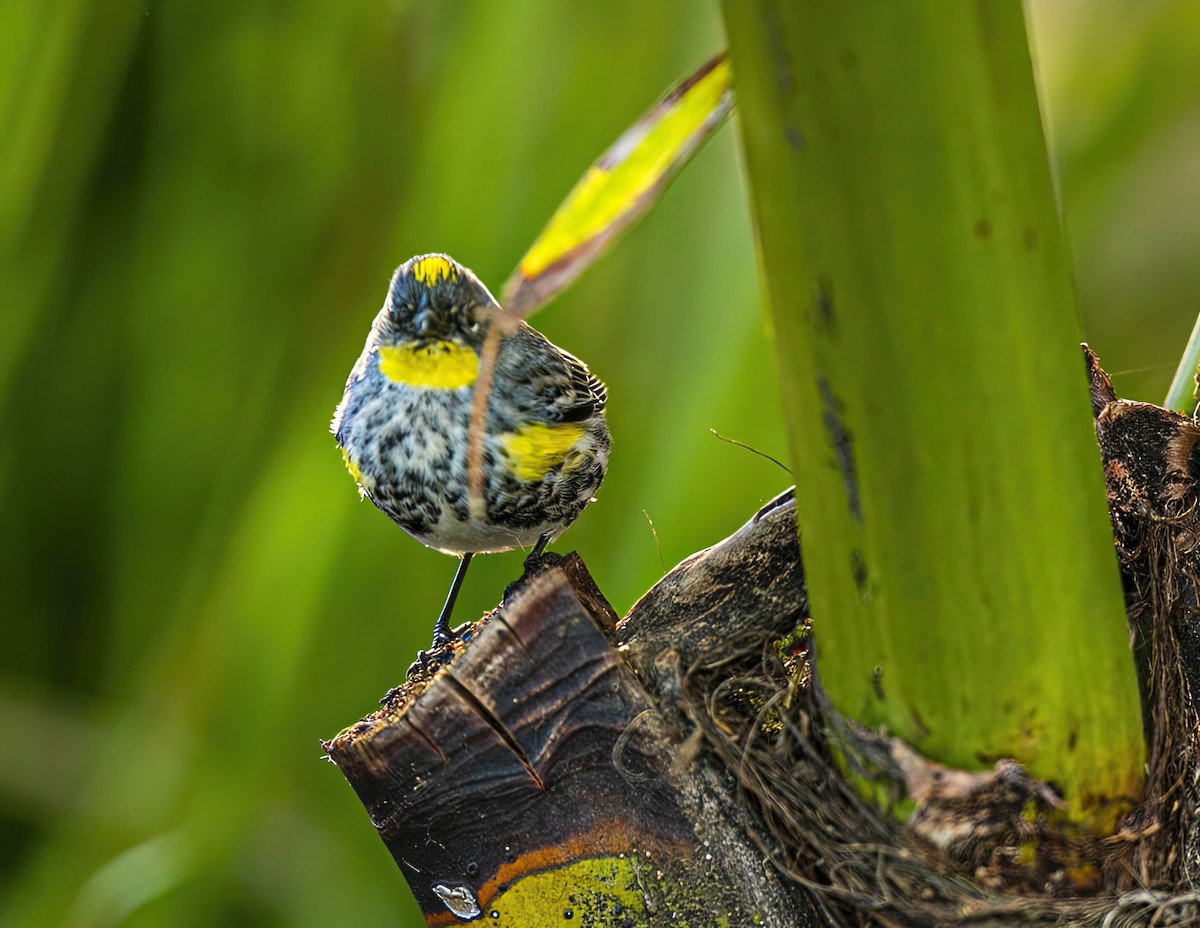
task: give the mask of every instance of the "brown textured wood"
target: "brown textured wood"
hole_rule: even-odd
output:
[[[656,768],[655,748],[637,728],[622,744],[620,771],[612,762],[614,746],[635,719],[651,707],[644,692],[576,595],[568,568],[552,568],[534,579],[505,610],[492,616],[468,649],[399,715],[385,708],[332,740],[326,750],[354,786],[426,913],[446,912],[432,886],[472,884],[480,905],[486,906],[508,864],[532,852],[545,864],[556,862],[552,848],[567,847],[576,854],[641,847],[673,849],[694,843],[689,825]],[[625,801],[627,777],[642,783],[636,808]]]
[[[676,652],[684,664],[721,650],[722,643],[749,632],[764,637],[786,634],[808,616],[808,603],[795,519],[794,490],[789,489],[768,503],[731,537],[682,561],[636,603],[617,631],[617,644],[630,650],[631,660],[643,681],[654,676],[653,664],[666,651]]]
[[[1154,405],[1120,399],[1094,353],[1085,346],[1096,425],[1107,480],[1110,512],[1127,593],[1127,607],[1149,749],[1148,778],[1141,807],[1121,825],[1126,832],[1144,837],[1130,848],[1130,860],[1124,863],[1131,885],[1172,885],[1200,867],[1200,764],[1200,600],[1200,425],[1194,419]]]
[[[431,924],[456,924],[473,911],[497,924],[529,924],[529,916],[509,922],[504,895],[524,878],[587,860],[639,861],[635,896],[646,904],[604,917],[593,911],[578,924],[671,925],[722,918],[732,928],[767,923],[811,925],[811,910],[803,891],[765,870],[732,781],[711,758],[679,760],[689,731],[667,689],[649,690],[614,644],[615,616],[578,557],[571,555],[510,590],[502,606],[465,634],[448,667],[391,691],[382,708],[325,744],[327,752],[353,786]],[[794,515],[789,504],[769,517],[762,513],[736,536],[677,567],[660,585],[675,602],[682,643],[701,625],[709,629],[692,643],[717,643],[728,628],[746,626],[766,615],[763,601],[786,614],[769,623],[784,627],[803,611]],[[668,643],[673,633],[668,616],[643,605],[621,626],[625,634]],[[713,578],[738,596],[714,594]],[[687,588],[701,597],[685,604]],[[682,633],[689,612],[692,632]]]

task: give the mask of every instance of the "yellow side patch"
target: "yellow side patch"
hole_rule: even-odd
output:
[[[363,474],[360,469],[350,458],[348,453],[345,448],[340,448],[346,468],[359,487],[365,489],[366,485]]]
[[[546,473],[562,463],[572,448],[586,432],[586,425],[581,423],[568,423],[556,425],[533,423],[519,428],[515,431],[500,436],[501,446],[506,453],[506,464],[509,471],[517,479],[528,482],[540,481]]]
[[[412,342],[394,346],[384,346],[379,349],[380,371],[393,382],[421,388],[454,389],[471,386],[478,375],[479,358],[473,349],[447,341],[421,345]]]
[[[455,281],[459,277],[456,268],[449,259],[441,255],[428,255],[414,260],[411,269],[412,276],[419,282],[427,286],[434,286],[441,280]]]

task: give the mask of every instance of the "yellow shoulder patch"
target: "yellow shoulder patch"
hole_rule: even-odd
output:
[[[434,254],[414,259],[411,268],[411,273],[415,280],[427,286],[434,286],[441,280],[456,281],[459,275],[453,263],[446,256]]]
[[[546,473],[560,465],[573,447],[586,432],[586,423],[566,423],[554,425],[539,423],[532,423],[520,427],[515,431],[500,435],[500,444],[506,455],[506,466],[510,473],[519,480],[530,482],[540,481]]]
[[[447,341],[428,344],[406,343],[394,346],[379,347],[380,370],[390,381],[418,388],[455,389],[472,386],[478,374],[479,358],[473,349]]]

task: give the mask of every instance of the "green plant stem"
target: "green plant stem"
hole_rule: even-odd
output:
[[[762,276],[776,332],[822,680],[840,711],[898,734],[933,759],[964,768],[1012,756],[1063,789],[1074,817],[1105,816],[1106,800],[1137,794],[1144,751],[1134,673],[1084,374],[1069,266],[1057,215],[1021,7],[1011,3],[725,2],[725,13],[741,109],[741,129],[757,222]]]

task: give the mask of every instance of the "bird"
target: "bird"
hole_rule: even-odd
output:
[[[592,501],[606,473],[611,441],[605,414],[607,389],[586,364],[504,309],[473,272],[445,254],[416,255],[397,268],[334,414],[330,427],[359,493],[421,544],[460,559],[433,633],[434,652],[452,640],[451,616],[473,555],[533,547],[525,562],[527,572],[539,564],[548,544],[568,528]],[[488,394],[477,415],[472,438],[472,415],[478,390]]]

